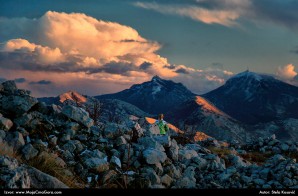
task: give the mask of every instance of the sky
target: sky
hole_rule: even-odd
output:
[[[224,84],[226,80],[236,74],[248,69],[255,72],[269,74],[294,85],[298,85],[298,1],[292,0],[152,0],[17,0],[0,0],[0,81],[15,80],[20,88],[29,89],[33,95],[38,97],[49,96],[56,96],[70,90],[74,90],[86,95],[97,95],[117,92],[127,88],[134,84],[148,81],[155,75],[181,83],[197,94],[203,94]]]

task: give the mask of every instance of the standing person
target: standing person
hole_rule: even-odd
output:
[[[164,116],[163,114],[159,114],[158,119],[159,120],[156,120],[155,124],[158,125],[160,132],[161,135],[165,135],[168,130],[169,132],[169,128],[166,121],[163,120]]]

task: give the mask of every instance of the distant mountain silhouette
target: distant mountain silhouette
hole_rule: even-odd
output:
[[[288,118],[298,118],[298,87],[289,84],[276,79],[271,76],[246,71],[236,75],[228,80],[224,85],[202,96],[206,98],[220,109],[232,117],[242,122],[253,124],[261,122],[268,122],[274,120]]]
[[[141,84],[135,84],[130,88],[117,93],[98,96],[95,97],[98,99],[118,99],[132,104],[138,107],[142,110],[151,114],[166,113],[174,107],[186,101],[187,100],[192,99],[195,95],[182,84],[180,83],[176,83],[170,80],[164,80],[157,76],[154,76],[151,81],[145,82]]]

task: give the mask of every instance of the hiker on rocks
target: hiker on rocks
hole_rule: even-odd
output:
[[[159,114],[158,119],[157,121],[156,119],[155,126],[156,124],[159,128],[160,132],[161,135],[165,135],[167,132],[168,130],[169,132],[169,128],[166,121],[163,120],[164,116],[163,114]]]

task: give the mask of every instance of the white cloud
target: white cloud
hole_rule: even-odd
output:
[[[221,70],[199,70],[183,65],[171,65],[166,58],[160,56],[156,52],[162,47],[159,43],[145,39],[133,28],[116,23],[98,20],[84,14],[76,13],[71,14],[54,12],[49,11],[40,18],[35,19],[15,18],[11,19],[5,18],[0,18],[1,31],[0,32],[0,39],[5,39],[0,46],[0,76],[8,79],[21,78],[25,78],[27,82],[21,83],[21,87],[31,90],[35,96],[39,96],[56,95],[64,91],[68,91],[70,87],[75,87],[77,91],[91,95],[115,92],[127,88],[136,83],[140,83],[150,80],[153,75],[158,75],[164,78],[171,79],[185,83],[190,89],[197,93],[206,92],[222,84],[229,75],[227,71]],[[35,81],[49,81],[46,88]],[[29,85],[33,82],[36,85]],[[7,27],[7,31],[3,30]]]
[[[278,67],[276,74],[279,77],[285,80],[290,80],[294,78],[297,74],[297,72],[295,70],[295,66],[292,64],[286,64],[288,65]]]
[[[176,75],[175,73],[163,68],[164,65],[168,64],[167,59],[163,58],[156,54],[156,51],[160,49],[160,44],[146,39],[140,36],[137,31],[130,27],[122,25],[117,23],[101,21],[84,14],[76,13],[70,13],[72,14],[53,12],[49,11],[40,18],[31,20],[20,18],[18,24],[16,19],[5,19],[0,20],[0,24],[7,25],[11,20],[10,29],[12,33],[15,24],[15,30],[19,30],[24,33],[16,32],[22,39],[16,37],[7,41],[2,48],[1,52],[13,52],[17,51],[22,54],[13,54],[16,58],[11,57],[7,60],[26,58],[26,63],[29,69],[31,69],[30,64],[35,68],[42,67],[43,70],[45,67],[40,64],[56,64],[47,66],[49,70],[59,70],[71,72],[75,72],[83,70],[88,71],[89,67],[93,73],[95,70],[104,71],[100,69],[106,64],[112,62],[117,66],[125,64],[131,64],[134,66],[132,71],[145,61],[152,63],[154,69],[156,74],[165,75]],[[27,30],[23,24],[29,25]],[[26,56],[30,56],[31,62]],[[30,35],[30,31],[35,32]],[[70,68],[69,64],[74,64]],[[22,69],[26,69],[23,65]],[[0,32],[0,35],[5,33]],[[13,63],[18,65],[18,62]]]
[[[141,8],[153,10],[161,13],[168,14],[178,15],[188,17],[194,20],[202,22],[208,24],[218,24],[226,26],[232,26],[237,24],[236,20],[242,15],[247,12],[251,5],[251,2],[248,0],[243,0],[239,1],[233,0],[208,0],[208,2],[205,0],[197,0],[198,4],[190,5],[184,4],[186,5],[176,4],[162,4],[154,3],[136,2],[134,5]],[[200,5],[200,3],[204,3],[206,2],[211,5],[211,8],[206,8]]]

